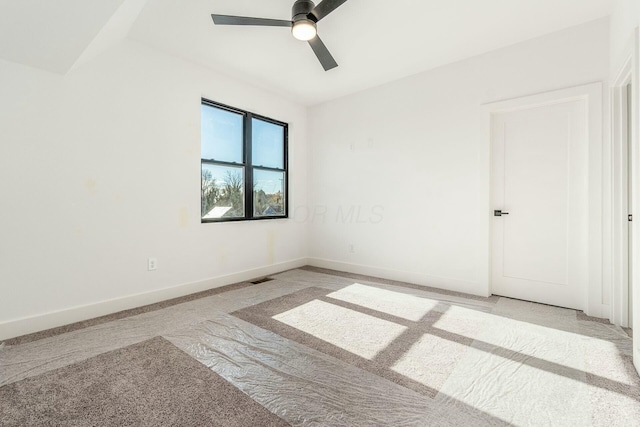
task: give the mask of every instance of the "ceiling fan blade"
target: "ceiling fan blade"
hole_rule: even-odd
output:
[[[261,18],[245,17],[225,15],[221,15],[211,14],[215,25],[235,25],[258,26],[292,27],[292,21]]]
[[[348,0],[323,0],[311,10],[310,14],[312,14],[316,19],[316,21],[319,21],[325,17]]]
[[[329,51],[320,38],[317,36],[310,40],[309,39],[309,44],[322,65],[325,71],[328,71],[338,66],[337,62],[335,60],[332,56]]]

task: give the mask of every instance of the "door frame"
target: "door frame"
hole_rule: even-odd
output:
[[[579,299],[581,309],[590,316],[601,317],[609,316],[609,307],[603,303],[602,273],[603,269],[602,246],[603,237],[602,208],[602,199],[603,181],[602,177],[603,143],[603,86],[602,81],[588,84],[490,103],[483,105],[488,138],[486,148],[487,163],[489,175],[486,182],[489,198],[487,202],[486,219],[488,243],[487,276],[488,292],[492,294],[492,235],[493,213],[490,204],[493,196],[491,184],[493,171],[491,145],[493,136],[491,126],[493,115],[584,99],[587,104],[588,164],[588,250],[589,270],[587,274],[589,285],[584,287]]]
[[[629,309],[628,311],[629,283],[633,284],[633,278],[628,276],[629,266],[628,233],[628,221],[624,220],[626,215],[634,210],[628,203],[628,180],[635,181],[634,177],[628,177],[628,164],[630,155],[633,170],[637,169],[636,163],[633,156],[628,151],[628,140],[627,85],[631,83],[635,89],[636,80],[634,69],[634,56],[631,51],[612,84],[611,92],[612,130],[612,203],[612,267],[611,271],[612,295],[612,301],[610,313],[610,319],[613,323],[628,328]],[[637,146],[637,135],[631,135],[631,143],[632,149]],[[634,112],[638,101],[632,95],[631,104]],[[632,122],[632,128],[637,128],[637,124]]]

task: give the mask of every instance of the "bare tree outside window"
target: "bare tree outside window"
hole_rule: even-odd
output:
[[[203,99],[201,109],[202,140],[201,145],[201,216],[203,222],[211,222],[229,220],[286,218],[288,214],[287,209],[287,124],[256,116],[251,113],[220,105]]]

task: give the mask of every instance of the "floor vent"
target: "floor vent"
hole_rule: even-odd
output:
[[[249,283],[255,284],[259,284],[274,280],[273,278],[266,277],[264,278],[253,281],[252,281]]]

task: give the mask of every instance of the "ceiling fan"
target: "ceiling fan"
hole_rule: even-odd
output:
[[[317,34],[317,23],[348,0],[322,0],[317,6],[313,1],[307,0],[296,0],[292,8],[292,20],[282,20],[224,15],[211,14],[215,25],[241,25],[264,26],[291,27],[292,35],[299,40],[308,42],[317,57],[325,70],[328,71],[338,66],[338,64],[332,56],[327,48]]]

